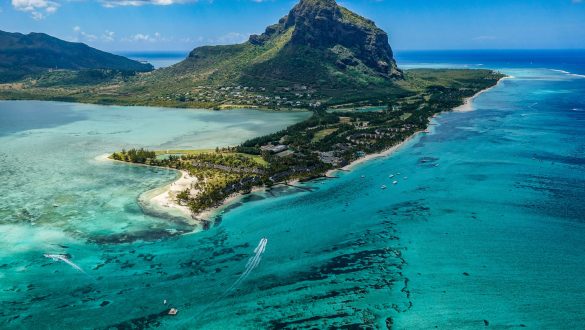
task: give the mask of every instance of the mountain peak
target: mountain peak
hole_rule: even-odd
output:
[[[392,50],[388,42],[388,35],[376,26],[374,22],[359,15],[337,4],[335,0],[301,0],[291,11],[276,24],[268,27],[263,35],[254,35],[250,37],[250,43],[260,45],[280,34],[292,30],[289,45],[293,46],[315,48],[334,53],[338,58],[335,64],[341,69],[358,66],[362,64],[381,76],[389,78],[402,78],[402,72],[398,69],[394,59]]]
[[[295,6],[299,6],[318,7],[325,8],[329,7],[330,8],[334,8],[338,6],[335,0],[300,0],[298,4]]]

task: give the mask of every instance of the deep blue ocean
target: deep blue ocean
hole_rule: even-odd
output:
[[[156,68],[160,68],[167,67],[171,65],[175,64],[185,59],[188,55],[189,51],[175,51],[173,52],[120,52],[117,54],[123,56],[139,61],[143,61],[148,62]]]
[[[142,213],[137,196],[175,178],[171,171],[100,162],[97,157],[113,148],[136,146],[173,148],[233,144],[241,133],[225,137],[226,133],[241,126],[242,138],[271,123],[269,132],[303,117],[271,117],[253,112],[242,112],[236,120],[191,110],[140,109],[43,102],[0,102],[0,123],[10,118],[15,125],[0,125],[0,290],[0,327],[10,329],[144,328],[185,329],[331,328],[456,329],[498,328],[585,329],[585,56],[585,51],[455,51],[446,52],[396,52],[399,67],[493,68],[510,76],[473,101],[473,111],[444,113],[433,120],[429,134],[418,135],[394,154],[369,161],[337,176],[304,184],[307,189],[279,188],[248,195],[227,207],[213,227],[204,231]],[[85,274],[63,262],[44,258],[43,254],[66,254]],[[48,111],[53,114],[47,122],[34,119]],[[165,315],[170,307],[179,308],[176,316]]]

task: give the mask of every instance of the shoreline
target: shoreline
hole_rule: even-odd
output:
[[[348,164],[343,167],[329,170],[325,173],[325,177],[331,178],[331,175],[339,171],[350,171],[359,165],[367,162],[374,159],[387,157],[398,151],[408,143],[422,133],[426,133],[426,131],[417,131],[401,142],[385,150],[380,152],[367,155],[363,157],[357,159]]]
[[[464,103],[461,105],[452,109],[452,111],[457,112],[467,112],[475,110],[473,107],[473,103],[474,99],[487,92],[499,86],[504,80],[508,79],[512,79],[515,77],[513,76],[508,75],[498,80],[499,81],[495,85],[480,91],[473,95],[464,99]]]
[[[213,218],[220,214],[224,209],[241,198],[248,194],[265,191],[266,187],[264,186],[256,186],[258,187],[253,187],[250,193],[244,193],[240,192],[231,194],[225,199],[217,206],[210,208],[204,210],[195,214],[192,213],[193,218],[202,221],[209,221]]]

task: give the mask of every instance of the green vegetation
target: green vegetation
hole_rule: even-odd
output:
[[[315,143],[330,135],[338,130],[340,128],[326,128],[319,131],[315,132],[311,142]]]
[[[134,163],[151,164],[151,161],[156,158],[156,154],[154,151],[150,151],[140,148],[142,149],[131,149],[127,151],[123,149],[121,152],[112,154],[111,158],[115,160],[129,162]]]
[[[180,150],[161,150],[155,151],[157,156],[174,155],[181,155],[179,156],[188,155],[186,156],[193,155],[208,154],[213,153],[225,155],[232,155],[244,157],[248,158],[256,163],[256,165],[264,167],[268,164],[261,156],[235,152],[229,148],[217,148],[215,149],[206,149],[188,150],[184,149]]]
[[[249,140],[236,147],[220,148],[213,150],[167,150],[163,151],[131,150],[113,154],[112,158],[130,162],[161,166],[184,170],[198,178],[197,184],[177,196],[178,202],[189,206],[194,213],[219,205],[228,196],[235,193],[246,193],[256,186],[271,185],[296,179],[307,180],[324,175],[327,170],[341,167],[366,154],[377,153],[396,145],[415,133],[426,129],[432,116],[443,111],[447,111],[462,104],[464,99],[496,84],[503,75],[487,70],[447,70],[441,74],[434,70],[414,70],[406,74],[407,78],[402,84],[411,91],[404,96],[395,98],[377,111],[366,112],[348,111],[329,112],[324,109],[315,109],[312,117],[303,122],[291,126],[279,132]]]

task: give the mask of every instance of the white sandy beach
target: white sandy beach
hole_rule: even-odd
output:
[[[191,190],[191,196],[195,196],[200,192],[192,187],[198,181],[196,177],[191,176],[185,171],[181,170],[181,176],[174,182],[166,186],[152,190],[141,195],[140,200],[142,205],[149,208],[158,213],[162,212],[172,215],[176,215],[178,210],[184,216],[189,218],[191,224],[197,224],[203,221],[207,221],[227,206],[245,195],[242,193],[235,193],[227,197],[219,206],[210,208],[194,214],[188,207],[178,203],[176,198],[177,194],[188,188]],[[264,191],[265,187],[253,187],[252,192]]]
[[[191,211],[187,206],[181,205],[178,203],[176,198],[177,194],[187,189],[191,189],[191,195],[195,195],[199,192],[192,187],[197,182],[197,178],[189,175],[186,171],[180,171],[181,175],[177,180],[161,189],[156,189],[148,193],[143,194],[142,201],[153,206],[159,210],[176,210],[189,217],[191,217]]]

